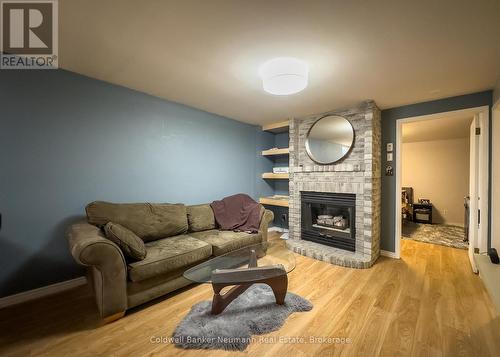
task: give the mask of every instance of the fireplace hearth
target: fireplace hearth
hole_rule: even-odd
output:
[[[355,239],[356,235],[355,228],[355,211],[356,195],[344,193],[310,192],[301,192],[301,205],[302,239],[350,251],[355,251]]]

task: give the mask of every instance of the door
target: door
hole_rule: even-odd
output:
[[[479,119],[477,115],[475,115],[470,127],[470,160],[469,194],[470,199],[469,208],[469,244],[468,253],[472,269],[476,274],[478,271],[474,259],[474,250],[477,245],[479,229],[478,228],[478,184],[477,179],[479,171],[479,136],[476,131]]]
[[[489,182],[489,139],[487,134],[488,132],[488,113],[483,111],[478,114],[478,119],[477,126],[479,127],[478,142],[478,172],[477,179],[478,201],[478,215],[479,219],[478,226],[478,236],[477,247],[480,253],[486,253],[488,245],[488,231],[489,221],[488,212],[489,190],[488,186]]]
[[[477,273],[477,268],[474,261],[473,255],[476,249],[480,253],[487,252],[488,219],[487,215],[488,209],[488,162],[489,158],[488,145],[488,138],[486,134],[488,129],[488,117],[483,111],[474,116],[470,129],[470,186],[469,190],[470,202],[469,225],[469,257],[473,271]]]

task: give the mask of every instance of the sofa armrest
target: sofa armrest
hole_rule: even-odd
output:
[[[262,216],[259,228],[259,232],[261,233],[262,237],[262,241],[267,241],[268,237],[268,229],[269,225],[274,219],[274,214],[272,211],[265,209],[265,210]]]
[[[77,263],[92,268],[92,277],[97,304],[101,317],[105,318],[125,311],[127,307],[127,267],[125,259],[121,250],[116,244],[106,238],[100,229],[87,223],[78,223],[71,226],[68,232],[67,237],[69,243],[70,251]]]

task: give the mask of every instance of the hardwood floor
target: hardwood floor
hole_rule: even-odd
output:
[[[297,255],[297,267],[289,276],[289,290],[311,300],[314,305],[313,311],[292,314],[280,330],[264,336],[255,336],[256,340],[243,352],[182,350],[167,343],[152,343],[151,338],[169,338],[178,323],[194,303],[212,298],[209,284],[190,287],[128,312],[121,320],[105,325],[98,319],[92,296],[87,288],[79,288],[61,294],[1,310],[0,315],[0,356],[93,356],[97,355],[138,356],[144,355],[183,356],[227,356],[241,354],[260,356],[374,356],[378,355],[387,356],[495,356],[500,352],[500,320],[495,317],[495,311],[479,277],[471,273],[466,251],[442,246],[404,240],[402,244],[402,260],[397,260],[381,257],[371,269],[359,270],[340,267]],[[309,336],[320,338],[347,338],[349,343],[310,343]],[[305,337],[306,343],[286,343],[272,339]],[[267,338],[267,343],[259,343],[260,338]]]

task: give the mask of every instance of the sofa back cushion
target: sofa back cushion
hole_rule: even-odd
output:
[[[213,211],[209,204],[202,204],[198,205],[187,206],[187,212],[189,228],[189,231],[194,232],[203,231],[213,229],[216,227],[215,219]]]
[[[130,230],[146,242],[177,235],[185,233],[188,228],[187,214],[185,205],[181,204],[162,204],[140,203],[131,203],[121,204],[99,201],[95,201],[86,206],[86,210],[88,222],[102,228],[109,222],[117,223]]]
[[[118,224],[112,222],[108,222],[104,227],[104,230],[107,238],[119,246],[122,251],[124,255],[135,260],[141,260],[145,259],[147,254],[145,245],[142,239],[130,230]]]

